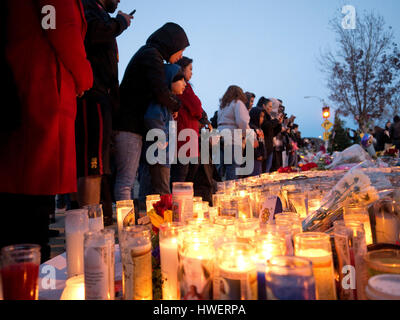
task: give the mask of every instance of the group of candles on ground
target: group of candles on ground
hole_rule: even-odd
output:
[[[349,204],[344,207],[343,220],[335,221],[331,232],[303,232],[302,221],[312,212],[318,208],[324,195],[340,177],[332,174],[327,178],[294,183],[295,187],[282,187],[282,181],[268,181],[268,187],[263,179],[222,184],[213,198],[214,207],[194,196],[192,183],[176,183],[173,187],[171,215],[165,214],[163,223],[159,227],[159,248],[151,247],[151,225],[135,225],[135,215],[132,201],[117,201],[118,237],[123,269],[122,274],[122,298],[128,300],[153,300],[152,265],[152,253],[159,249],[162,277],[162,298],[166,300],[260,300],[270,299],[291,300],[329,300],[400,299],[400,250],[398,246],[400,230],[399,203],[394,199],[385,199],[383,204],[390,215],[381,216],[377,214],[372,229],[368,208]],[[66,212],[65,226],[68,281],[62,299],[78,299],[76,295],[68,295],[69,285],[79,284],[81,297],[86,299],[115,300],[115,235],[113,229],[103,229],[101,206],[90,206],[83,209]],[[21,298],[20,292],[11,292],[10,286],[15,288],[17,270],[14,266],[3,272],[3,291],[11,298]],[[37,293],[34,289],[36,273],[28,272],[33,280],[22,283],[25,288],[31,286],[31,297],[28,293],[23,298],[37,298]],[[146,204],[148,213],[160,199],[159,195],[149,195]],[[368,251],[366,246],[373,243],[385,243],[387,248],[380,250]],[[38,247],[27,248],[32,259],[38,251]],[[11,245],[9,256],[19,248]]]

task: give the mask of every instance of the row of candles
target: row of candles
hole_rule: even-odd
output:
[[[307,205],[309,194],[318,193],[314,200],[319,201],[323,195],[322,190],[310,190],[306,195],[298,190],[286,190],[286,197],[290,199],[297,212],[285,212],[278,214],[270,214],[266,220],[261,218],[265,203],[278,199],[277,188],[270,187],[267,192],[249,192],[242,189],[229,194],[221,193],[214,195],[214,208],[200,198],[193,196],[193,186],[189,183],[174,184],[173,192],[174,222],[161,225],[159,242],[161,261],[163,299],[331,299],[342,298],[363,299],[366,279],[365,265],[366,245],[371,243],[371,229],[365,208],[346,207],[343,221],[335,222],[334,242],[341,266],[351,264],[357,268],[357,290],[336,292],[335,275],[332,252],[331,238],[328,234],[315,232],[302,233],[302,221],[311,211]],[[86,298],[113,299],[113,282],[108,280],[113,277],[113,252],[110,232],[89,220],[96,218],[96,214],[87,214],[98,210],[88,209],[76,222],[77,211],[67,213],[66,226],[68,277],[84,274],[85,289],[95,288],[92,294],[86,294]],[[123,268],[123,299],[152,300],[151,239],[149,228],[142,226],[134,226],[135,219],[133,201],[122,201],[117,203],[118,236],[120,245]],[[146,205],[148,212],[161,197],[157,195],[149,195]],[[297,204],[291,194],[303,199]],[[96,295],[94,291],[102,289],[104,293]],[[283,201],[283,206],[287,211],[290,207]],[[103,263],[100,274],[98,264]],[[68,226],[76,225],[72,231]],[[92,252],[101,252],[98,256]]]

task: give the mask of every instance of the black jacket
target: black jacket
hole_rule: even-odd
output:
[[[396,122],[394,123],[393,123],[390,129],[390,136],[392,140],[396,140],[396,141],[400,140],[400,122]]]
[[[185,32],[180,26],[174,23],[167,23],[151,35],[147,41],[146,45],[141,47],[132,58],[127,67],[120,88],[121,100],[120,111],[114,122],[114,130],[127,131],[143,135],[145,134],[145,129],[143,123],[144,114],[151,101],[168,108],[172,112],[177,112],[180,108],[181,104],[178,98],[170,92],[165,80],[164,61],[168,61],[173,54],[189,46],[189,42]]]
[[[127,22],[123,16],[118,14],[116,18],[112,18],[101,5],[100,1],[94,0],[83,0],[84,9],[88,27],[85,39],[85,48],[87,53],[87,57],[91,64],[93,71],[94,82],[92,90],[102,94],[110,95],[113,101],[114,107],[117,107],[119,95],[118,89],[119,85],[118,76],[118,49],[116,39],[128,26]]]
[[[252,108],[249,113],[250,117],[250,121],[249,126],[254,130],[262,129],[260,128],[259,121],[261,113],[264,113],[264,118],[266,114],[266,113],[263,109],[259,108]],[[258,139],[259,145],[254,151],[254,158],[257,159],[262,156],[262,160],[268,159],[267,158],[267,157],[265,145],[265,140],[263,139]]]
[[[261,128],[263,130],[264,134],[265,145],[267,156],[269,156],[273,151],[273,139],[277,134],[281,132],[282,126],[278,120],[276,119],[272,119],[270,115],[266,112],[265,113],[265,119],[263,124]],[[258,108],[260,107],[256,107],[254,108]]]

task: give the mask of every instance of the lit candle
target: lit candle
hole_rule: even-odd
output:
[[[135,219],[134,204],[133,200],[122,200],[116,202],[117,223],[118,229],[118,235],[120,239],[121,237],[124,226],[128,226],[135,225]]]
[[[87,210],[81,209],[76,210],[71,210],[66,212],[65,225],[66,245],[66,249],[67,271],[68,278],[79,275],[84,274],[84,236],[85,232],[89,231],[89,219],[88,215]]]
[[[122,232],[121,253],[123,268],[123,276],[122,280],[123,288],[123,294],[124,300],[152,300],[152,273],[151,250],[150,232],[146,227],[140,226],[125,227]]]
[[[257,300],[257,282],[256,267],[253,259],[254,255],[254,249],[250,244],[238,243],[227,243],[222,245],[218,250],[219,291],[219,300]]]
[[[336,290],[333,260],[329,235],[323,233],[313,232],[309,232],[307,233],[301,233],[296,235],[294,239],[295,247],[295,255],[301,257],[311,259],[316,286],[316,294],[317,300],[336,300]]]
[[[257,218],[251,218],[249,219],[244,220],[238,219],[236,222],[236,233],[238,240],[238,241],[249,242],[254,238],[256,234],[256,229],[257,231],[260,227],[259,219]]]
[[[184,231],[180,234],[179,247],[179,270],[178,275],[181,299],[186,300],[208,300],[212,298],[213,263],[215,255],[214,249],[212,241],[203,233],[190,230],[188,231]]]
[[[162,294],[163,300],[180,300],[178,285],[178,270],[179,266],[178,255],[178,240],[179,232],[184,228],[182,223],[175,222],[173,223],[167,223],[160,226],[159,240],[160,250],[160,254],[162,278]]]
[[[366,244],[368,245],[373,243],[373,239],[372,234],[370,221],[369,214],[366,207],[362,206],[358,206],[353,204],[348,205],[344,207],[344,212],[343,216],[345,223],[354,221],[361,222],[364,226],[365,235],[366,239]]]
[[[65,287],[61,296],[60,300],[85,300],[85,292],[84,279],[84,275],[82,274],[83,275],[76,276],[69,278],[66,282],[66,287]]]

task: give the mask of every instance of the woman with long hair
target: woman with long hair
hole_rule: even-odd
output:
[[[218,113],[218,128],[220,131],[227,129],[231,131],[232,137],[229,141],[224,140],[224,145],[231,146],[232,148],[232,161],[224,162],[224,149],[221,150],[221,163],[218,168],[221,177],[224,177],[224,169],[225,171],[225,180],[232,180],[237,179],[236,169],[241,166],[235,160],[235,156],[239,153],[233,151],[236,149],[243,151],[243,138],[246,134],[248,129],[250,129],[249,124],[250,118],[249,113],[246,107],[247,98],[240,87],[232,85],[226,91],[220,102],[220,107]],[[254,139],[254,130],[249,130],[250,138],[257,148],[258,142]],[[242,135],[234,135],[234,130],[241,129],[242,131]]]

